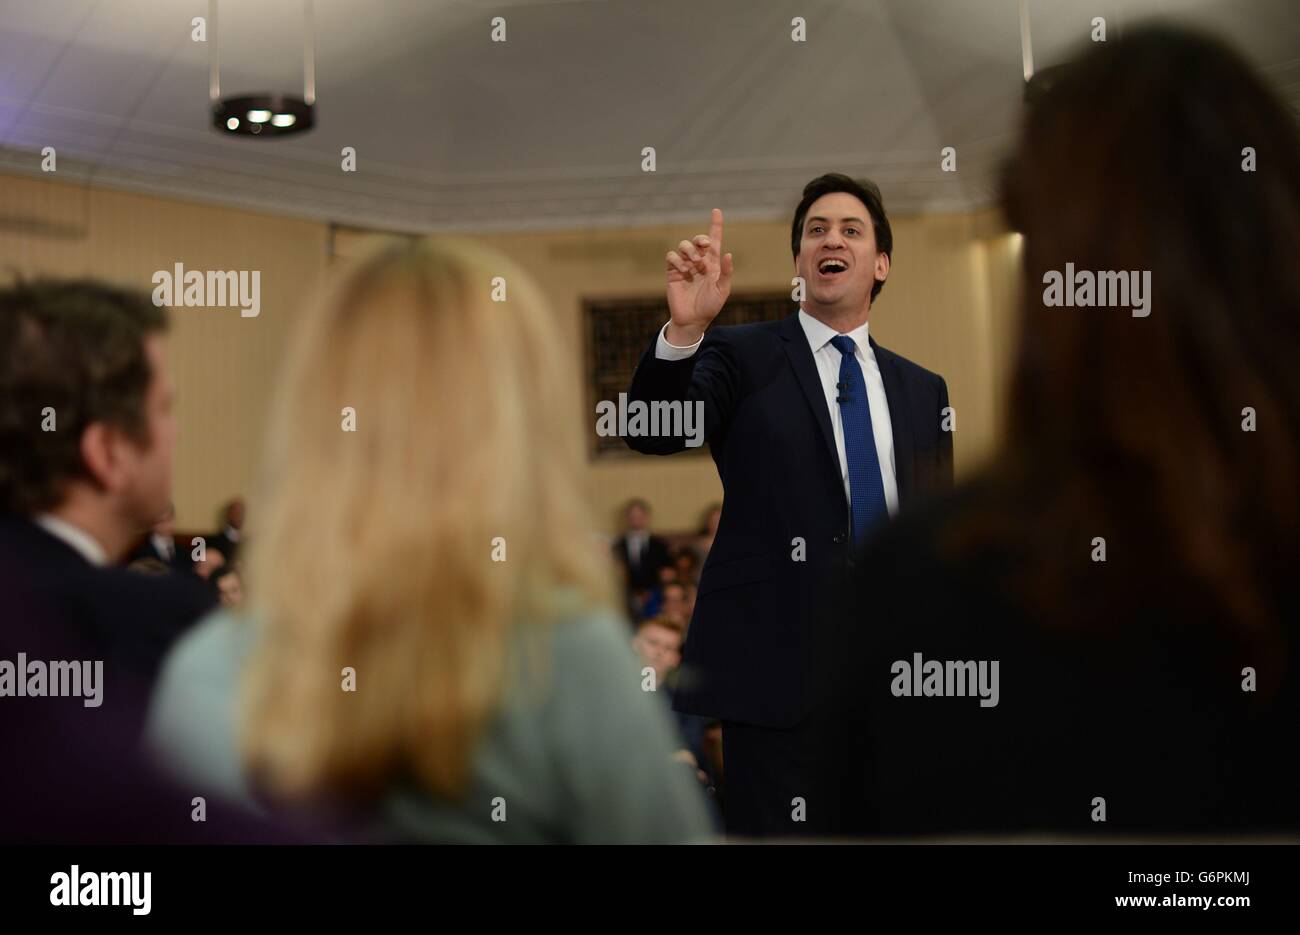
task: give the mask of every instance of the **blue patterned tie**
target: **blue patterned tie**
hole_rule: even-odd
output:
[[[840,405],[849,478],[853,548],[857,550],[861,548],[874,524],[888,516],[878,455],[876,449],[864,375],[855,355],[856,343],[848,335],[836,335],[830,342],[842,355],[837,398]]]

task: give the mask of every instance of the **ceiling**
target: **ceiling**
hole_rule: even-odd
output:
[[[419,231],[607,227],[694,219],[715,204],[734,218],[785,218],[808,178],[834,169],[877,179],[894,214],[964,210],[990,203],[996,167],[1013,137],[1023,83],[1018,0],[339,0],[314,0],[318,125],[312,132],[284,139],[231,138],[209,129],[207,44],[191,41],[191,18],[207,15],[208,0],[0,0],[0,171],[40,175],[39,150],[54,145],[61,179],[372,227]],[[1093,15],[1105,16],[1109,35],[1151,15],[1206,27],[1240,47],[1300,115],[1300,0],[1029,0],[1034,59],[1040,70],[1088,39]],[[221,92],[302,91],[303,0],[219,0]],[[940,172],[939,151],[956,147],[957,173]],[[355,146],[358,172],[340,171],[340,149]],[[490,42],[491,17],[505,16],[507,42]],[[791,42],[791,19],[807,21],[807,42]],[[641,151],[655,147],[657,171],[643,173]]]

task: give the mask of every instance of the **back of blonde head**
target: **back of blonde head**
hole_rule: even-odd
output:
[[[454,795],[464,787],[475,741],[511,683],[509,656],[516,628],[544,625],[555,617],[557,594],[595,606],[608,601],[606,565],[594,545],[579,482],[583,445],[573,359],[538,290],[510,262],[481,248],[446,238],[384,249],[355,265],[303,324],[271,417],[264,488],[254,510],[250,583],[261,634],[245,687],[244,747],[253,774],[269,793],[280,796],[369,797],[397,779],[416,781],[435,794]],[[509,301],[492,302],[493,278],[505,277]],[[341,690],[343,667],[356,670],[356,692]],[[355,431],[343,431],[345,406],[355,411]]]

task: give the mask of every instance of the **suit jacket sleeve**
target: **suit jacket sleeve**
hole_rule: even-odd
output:
[[[724,327],[708,331],[697,353],[687,359],[672,361],[659,359],[654,355],[658,334],[643,355],[632,380],[628,395],[629,402],[679,401],[685,404],[703,403],[704,442],[710,442],[717,433],[725,428],[738,399],[739,372],[736,360],[736,350]],[[624,438],[630,447],[642,453],[666,455],[686,449],[686,437],[628,435]]]

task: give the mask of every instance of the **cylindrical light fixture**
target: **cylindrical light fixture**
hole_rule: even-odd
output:
[[[258,93],[222,98],[220,94],[219,58],[217,16],[217,0],[209,0],[210,58],[210,102],[213,128],[225,134],[253,137],[280,137],[310,130],[315,124],[314,31],[312,0],[304,0],[304,91],[302,96],[271,92]]]

